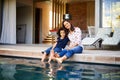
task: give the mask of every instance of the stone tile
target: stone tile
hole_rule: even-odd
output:
[[[114,57],[106,56],[95,56],[95,57],[94,61],[97,62],[102,63],[106,63],[115,64],[115,58]]]
[[[76,54],[72,57],[69,59],[67,59],[71,61],[86,62],[100,63],[113,64],[120,64],[120,51],[104,50],[83,50],[85,51],[81,54]],[[34,45],[11,45],[5,46],[7,45],[4,45],[0,46],[0,55],[7,55],[12,56],[25,57],[38,58],[42,58],[42,54],[40,52],[48,48],[50,45],[36,45],[38,46]]]
[[[120,65],[120,57],[115,57],[115,63]]]

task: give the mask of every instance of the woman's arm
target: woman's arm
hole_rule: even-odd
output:
[[[74,47],[79,45],[81,42],[81,32],[80,28],[76,28],[74,34],[74,40],[73,38],[72,43],[71,41],[69,47],[68,45],[69,49],[70,49]]]
[[[76,46],[78,46],[78,43],[74,43],[74,44],[71,45],[71,43],[67,48],[68,50]]]
[[[75,45],[78,44],[82,43],[81,42],[81,33],[82,35],[80,28],[76,28],[75,37]]]

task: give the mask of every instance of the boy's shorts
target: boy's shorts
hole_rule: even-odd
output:
[[[60,48],[56,48],[58,47],[54,48],[54,52],[57,53],[61,52],[63,50]],[[52,48],[51,46],[50,48],[49,48],[46,50],[45,51],[47,55],[51,53],[50,52]]]

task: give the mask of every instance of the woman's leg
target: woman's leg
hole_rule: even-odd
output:
[[[65,49],[63,50],[58,54],[60,56],[58,57],[63,57],[67,52],[68,50]]]
[[[61,52],[61,55],[62,53],[65,53],[65,55],[62,57],[61,58],[56,58],[57,61],[60,63],[61,63],[68,58],[72,57],[74,55],[74,53],[82,53],[83,49],[81,46],[77,46],[71,49],[63,52]],[[66,53],[65,52],[66,52]]]
[[[56,59],[58,63],[62,63],[63,61],[67,59],[67,56],[64,55],[67,53],[67,50],[65,49],[61,51],[58,55],[59,55]]]
[[[67,57],[68,58],[72,57],[74,54],[75,53],[82,53],[83,49],[81,46],[77,46],[67,51],[67,53],[65,54]]]
[[[68,58],[67,57],[65,54],[63,57],[57,58],[56,59],[58,63],[61,63]]]

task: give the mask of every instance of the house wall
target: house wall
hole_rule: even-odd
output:
[[[95,25],[94,20],[95,22],[95,9],[94,4],[95,6],[94,2],[95,3],[94,1],[88,1],[90,2],[83,1],[85,2],[79,2],[69,3],[67,6],[67,13],[69,13],[72,17],[71,23],[75,26],[77,26],[81,28],[83,30],[87,30],[87,26],[94,26]]]
[[[33,0],[16,0],[17,3],[20,3],[28,6],[32,6],[33,4]]]
[[[79,27],[83,30],[85,30],[87,25],[87,3],[85,2],[79,2],[75,3],[72,3],[68,4],[67,12],[72,16],[72,18],[71,23],[75,26]]]
[[[87,3],[87,26],[95,26],[95,1],[90,1],[88,2]]]
[[[30,44],[32,43],[32,39],[33,27],[33,10],[32,6],[24,6],[22,7],[18,7],[17,10],[17,25],[26,24],[26,34],[25,43]]]
[[[42,37],[42,41],[43,41],[45,37],[46,39],[47,34],[48,36],[49,30],[50,30],[52,26],[51,27],[52,21],[52,17],[50,21],[50,11],[52,11],[52,7],[50,2],[39,2],[35,4],[36,9],[37,8],[41,8],[42,10],[42,29],[41,27],[42,31],[42,34],[40,34]],[[51,15],[52,15],[52,14],[51,13]],[[41,30],[40,29],[40,31],[41,31]]]

